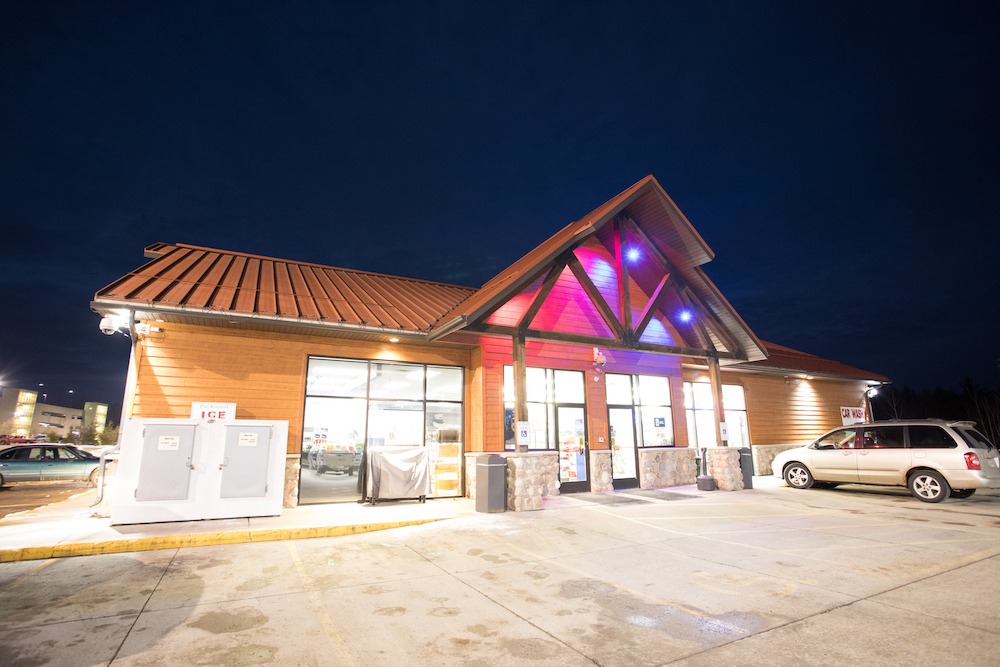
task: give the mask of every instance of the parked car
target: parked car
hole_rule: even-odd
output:
[[[974,421],[906,420],[873,422],[842,427],[828,432],[810,445],[778,453],[772,464],[772,472],[793,488],[806,489],[814,486],[831,488],[843,483],[855,483],[907,487],[912,495],[924,502],[941,502],[950,497],[969,498],[978,488],[1000,488],[1000,456],[996,447],[976,429]]]
[[[326,445],[313,448],[310,452],[310,466],[317,474],[322,475],[327,472],[346,473],[351,476],[355,475],[360,467],[362,452],[347,450]]]
[[[76,480],[86,480],[96,485],[100,459],[73,446],[42,444],[37,443],[28,445],[15,445],[0,451],[0,487],[6,482],[23,481]]]

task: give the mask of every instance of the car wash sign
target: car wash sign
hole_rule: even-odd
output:
[[[862,423],[866,421],[866,412],[864,408],[852,407],[841,407],[840,409],[843,425]]]

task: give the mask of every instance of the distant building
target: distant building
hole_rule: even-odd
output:
[[[9,431],[8,435],[31,437],[47,436],[53,433],[63,440],[70,440],[78,436],[83,428],[93,426],[98,433],[103,432],[106,425],[108,406],[102,403],[86,402],[83,409],[38,402],[38,391],[7,387],[0,389],[0,431]]]

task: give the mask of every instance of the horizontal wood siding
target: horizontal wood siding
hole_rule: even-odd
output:
[[[512,340],[501,337],[481,337],[480,342],[482,354],[483,400],[483,451],[495,452],[504,451],[503,398],[502,390],[503,380],[503,365],[512,363]]]
[[[483,356],[481,349],[475,349],[470,352],[470,368],[466,374],[467,393],[466,416],[466,451],[471,452],[484,452],[484,423],[485,413],[484,406],[485,374],[482,360]]]
[[[723,373],[723,384],[742,384],[745,388],[751,444],[804,444],[810,442],[823,433],[842,424],[839,408],[843,406],[860,407],[864,405],[865,383],[860,381],[823,379],[805,380],[790,378],[787,383],[782,376]]]
[[[307,363],[309,356],[320,356],[401,361],[469,367],[470,355],[468,350],[440,347],[362,342],[339,339],[176,324],[156,323],[162,331],[139,340],[138,376],[131,416],[137,418],[189,418],[192,402],[228,402],[237,404],[237,419],[287,420],[289,424],[288,452],[294,453],[300,450]]]

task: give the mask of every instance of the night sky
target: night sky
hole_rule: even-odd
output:
[[[125,336],[104,337],[88,304],[97,290],[145,262],[142,248],[157,241],[187,243],[478,287],[530,249],[646,175],[653,173],[717,255],[705,270],[759,337],[889,376],[898,386],[957,388],[967,375],[988,388],[1000,385],[998,98],[1000,4],[993,2],[334,2],[0,2],[0,383],[31,388],[43,383],[51,403],[107,402],[119,410],[130,344]]]

